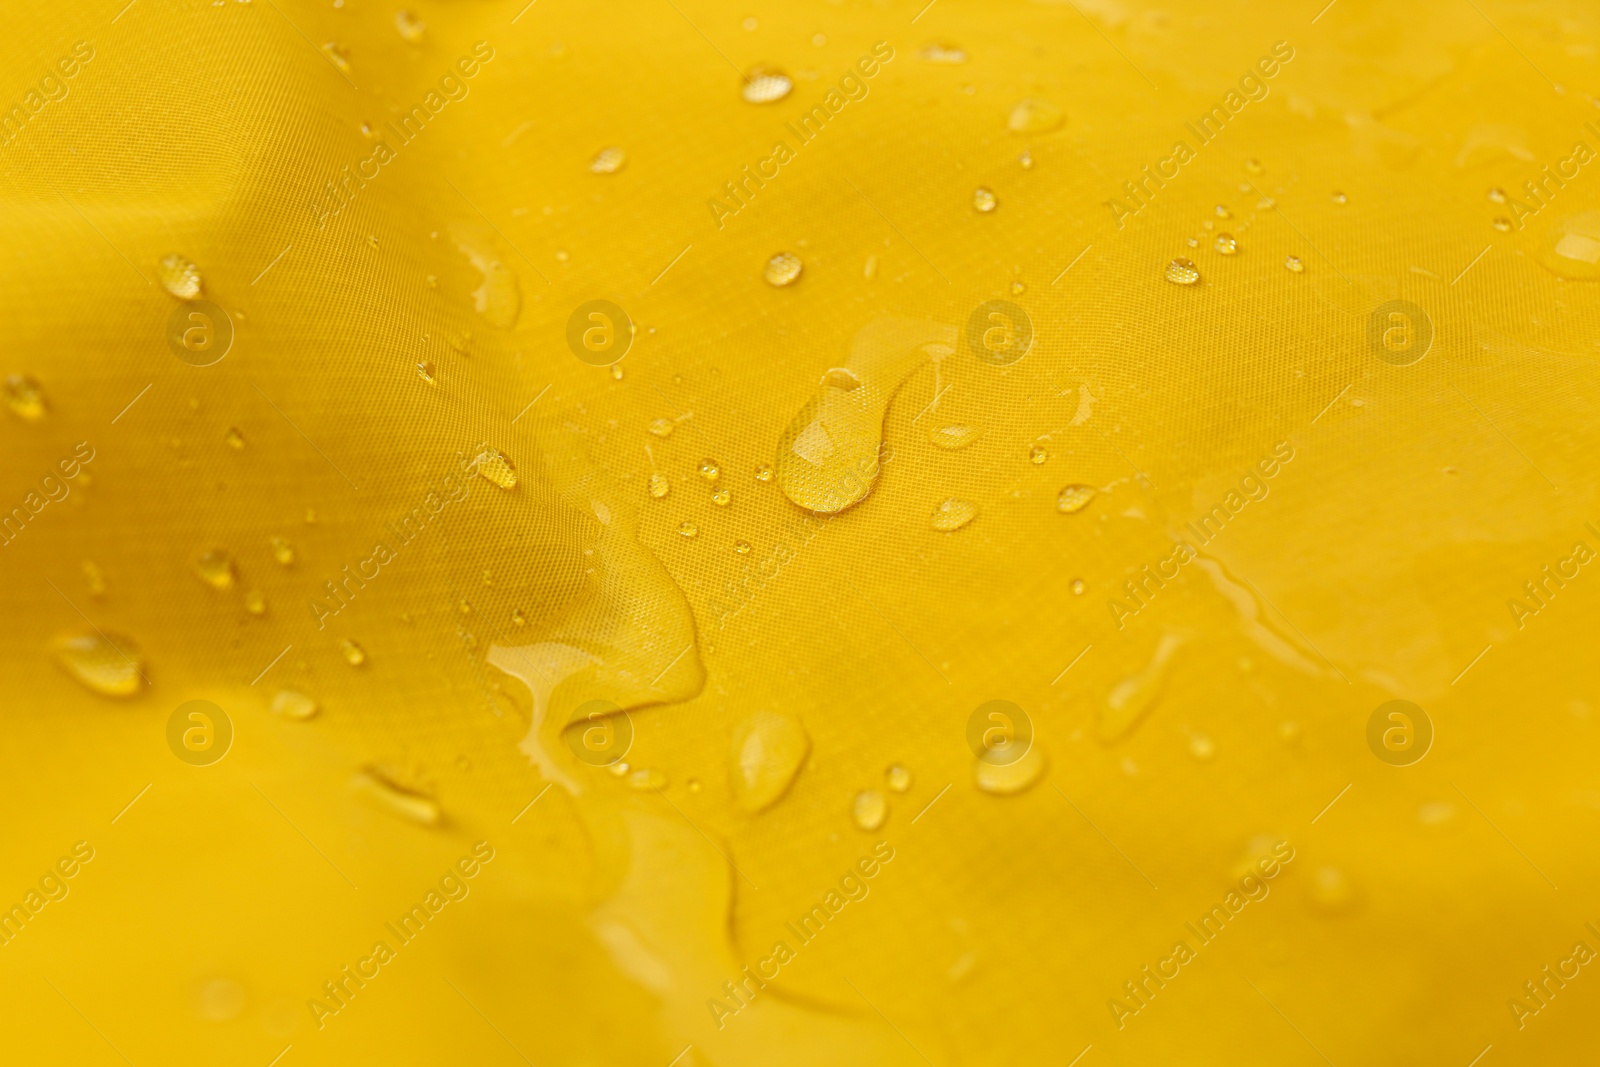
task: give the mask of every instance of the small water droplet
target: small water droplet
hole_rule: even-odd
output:
[[[1497,231],[1502,232],[1508,232],[1512,230],[1513,225],[1510,219],[1501,216],[1493,219],[1491,223],[1492,227]]]
[[[691,521],[685,520],[678,526],[677,530],[680,535],[686,538],[694,538],[698,533],[698,526]]]
[[[283,537],[274,535],[270,542],[273,556],[278,563],[284,566],[291,566],[296,561],[296,552],[292,545]]]
[[[197,558],[193,565],[195,573],[207,584],[218,590],[226,590],[232,588],[236,579],[236,570],[234,562],[226,551],[215,549],[204,553]]]
[[[1244,165],[1244,169],[1249,173],[1253,175],[1259,175],[1264,173],[1264,166],[1258,159],[1250,158],[1245,160]]]
[[[623,168],[628,157],[624,149],[613,146],[602,149],[591,161],[589,165],[590,171],[596,174],[614,174]]]
[[[434,363],[430,361],[423,361],[416,364],[416,368],[421,378],[426,382],[430,384],[434,384],[436,380],[436,367]]]
[[[767,465],[763,465],[757,469],[755,476],[756,480],[766,483],[772,481],[774,477],[773,468]]]
[[[57,639],[53,646],[58,661],[79,682],[94,692],[108,697],[130,697],[140,692],[144,685],[142,656],[130,639],[119,635],[96,633],[71,635]]]
[[[1030,446],[1028,456],[1030,462],[1034,465],[1042,465],[1048,461],[1049,453],[1043,444],[1035,443]]]
[[[968,501],[951,498],[940,503],[932,514],[932,525],[935,530],[946,532],[958,530],[972,521],[979,511],[976,504]]]
[[[1421,824],[1433,828],[1440,827],[1448,824],[1456,818],[1457,808],[1453,803],[1446,801],[1433,801],[1420,805],[1418,811],[1418,819]]]
[[[729,491],[725,486],[714,491],[711,498],[713,503],[720,507],[724,507],[728,506],[731,500],[731,495]]]
[[[1564,279],[1586,281],[1600,279],[1600,211],[1588,211],[1562,220],[1546,237],[1541,244],[1538,255],[1542,265]]]
[[[472,606],[470,602],[464,598],[458,599],[458,610],[463,615],[472,613]]]
[[[522,627],[526,625],[526,616],[520,608],[514,608],[511,614],[511,620],[515,626]]]
[[[672,420],[665,418],[656,418],[648,425],[648,431],[653,435],[662,438],[670,436],[676,426]]]
[[[1189,746],[1190,754],[1196,759],[1203,762],[1211,760],[1215,754],[1215,746],[1213,741],[1204,734],[1195,734],[1190,737]]]
[[[1049,132],[1059,127],[1064,122],[1065,114],[1061,109],[1048,101],[1040,99],[1024,99],[1014,106],[1008,117],[1008,128],[1015,133],[1024,134],[1033,134]]]
[[[761,811],[775,803],[788,790],[810,750],[810,741],[801,723],[792,715],[775,711],[755,711],[740,720],[733,730],[730,749],[731,779],[736,799],[743,809],[752,813]]]
[[[1232,218],[1232,213],[1229,208],[1222,204],[1217,204],[1213,210],[1217,218],[1226,219]]]
[[[363,647],[353,639],[346,638],[340,645],[341,654],[348,664],[355,668],[361,666],[366,662],[367,656]]]
[[[1087,586],[1084,580],[1080,578],[1075,578],[1071,583],[1071,591],[1074,595],[1081,596],[1086,592]]]
[[[698,469],[702,477],[709,481],[716,481],[720,475],[720,467],[714,459],[706,458],[700,462]]]
[[[1324,866],[1316,870],[1313,875],[1312,898],[1319,907],[1330,912],[1344,911],[1353,904],[1355,895],[1353,886],[1347,876],[1340,869],[1330,866]]]
[[[393,814],[424,826],[437,826],[442,820],[442,809],[434,797],[412,785],[402,784],[392,770],[374,765],[369,765],[356,775],[352,783],[355,789]]]
[[[668,778],[664,771],[654,768],[639,768],[632,771],[628,778],[628,784],[630,788],[640,791],[650,791],[663,789],[668,783]]]
[[[893,764],[886,769],[885,780],[887,786],[893,793],[904,794],[909,790],[913,780],[911,772],[901,764]]]
[[[981,213],[993,212],[997,206],[997,199],[993,191],[987,187],[979,186],[974,191],[972,200],[974,208]]]
[[[186,301],[191,301],[199,298],[202,291],[202,277],[196,264],[180,254],[172,253],[163,257],[158,266],[158,276],[164,288],[172,295]]]
[[[316,716],[320,709],[315,700],[303,693],[292,689],[283,689],[276,693],[270,705],[271,711],[282,718],[298,721],[308,720]]]
[[[1280,723],[1278,732],[1281,740],[1288,745],[1298,745],[1303,735],[1303,730],[1298,722],[1291,720],[1286,720]]]
[[[703,785],[699,779],[692,777],[686,780],[686,788],[690,793],[697,794],[702,791]]]
[[[516,487],[518,480],[516,472],[509,458],[497,450],[491,448],[479,454],[475,460],[477,473],[484,478],[502,489],[509,490]]]
[[[867,256],[863,266],[863,277],[868,280],[873,279],[876,274],[878,262],[878,258],[874,253]]]
[[[81,572],[90,595],[98,598],[103,597],[106,591],[106,584],[103,571],[97,564],[89,560],[84,560],[81,564]]]
[[[1143,669],[1120,680],[1107,693],[1100,717],[1098,736],[1102,743],[1111,744],[1128,735],[1150,711],[1163,690],[1168,667],[1182,642],[1181,638],[1169,633],[1162,636],[1149,662]]]
[[[631,769],[631,765],[624,761],[619,761],[607,766],[607,770],[615,777],[621,778],[626,776]]]
[[[764,278],[770,284],[776,287],[784,287],[792,284],[800,277],[803,270],[803,264],[798,256],[787,252],[780,252],[771,257],[764,269]]]
[[[744,555],[749,553],[751,549],[749,542],[742,540],[736,540],[733,547],[736,554]]]
[[[927,45],[919,51],[919,56],[925,61],[938,64],[961,64],[967,62],[967,54],[960,46],[944,42],[935,42]]]
[[[1285,257],[1284,265],[1290,271],[1298,273],[1304,270],[1303,264],[1299,257],[1289,255]]]
[[[654,471],[648,478],[648,490],[651,497],[657,499],[662,499],[669,495],[671,487],[669,479],[665,475]]]
[[[225,434],[225,440],[228,445],[236,450],[244,450],[246,442],[241,432],[235,427],[230,427]]]
[[[1020,794],[1033,786],[1043,777],[1049,765],[1042,747],[1036,739],[1023,756],[1013,762],[1002,764],[983,759],[974,760],[974,780],[979,789],[990,794],[1004,796]]]
[[[48,409],[42,388],[37,380],[29,375],[8,375],[3,386],[7,403],[11,410],[19,416],[30,421],[36,421],[44,417]]]
[[[1058,513],[1071,514],[1080,511],[1087,506],[1096,494],[1096,489],[1091,486],[1079,483],[1066,485],[1059,493],[1057,500]]]
[[[869,789],[857,793],[852,804],[852,816],[856,826],[863,831],[875,831],[882,827],[887,817],[888,811],[887,798],[880,791]]]
[[[1502,204],[1507,202],[1507,195],[1503,189],[1496,187],[1489,189],[1487,193],[1488,200],[1494,203]]]
[[[929,437],[937,447],[947,450],[957,450],[965,447],[977,440],[981,433],[977,428],[968,425],[956,424],[933,429]]]
[[[1165,270],[1165,279],[1172,283],[1185,286],[1190,286],[1198,283],[1201,279],[1200,273],[1193,261],[1185,258],[1174,258],[1167,266]]]
[[[755,104],[766,104],[778,101],[789,95],[793,88],[793,80],[780,69],[770,66],[756,66],[748,72],[742,94],[746,101]]]
[[[1024,150],[1018,157],[1019,164],[1024,170],[1031,169],[1034,165],[1034,158],[1030,151]]]
[[[267,603],[263,594],[258,590],[250,590],[246,595],[244,603],[248,613],[257,616],[265,615],[267,609]]]
[[[1335,190],[1331,195],[1332,202],[1338,205],[1343,205],[1347,203],[1348,198],[1344,192]]]
[[[1238,242],[1231,233],[1218,233],[1213,244],[1215,250],[1221,255],[1230,256],[1237,254],[1239,250]]]
[[[619,362],[618,364],[613,364],[610,368],[610,374],[613,380],[621,381],[624,377],[624,371],[622,366]]]
[[[395,24],[401,36],[408,42],[417,43],[423,39],[426,27],[425,23],[412,11],[402,9],[395,14]]]
[[[339,43],[330,41],[323,44],[320,48],[339,70],[346,73],[350,72],[349,54],[348,49]]]

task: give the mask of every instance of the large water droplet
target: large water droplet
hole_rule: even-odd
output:
[[[957,530],[971,522],[978,514],[978,506],[973,502],[951,498],[941,502],[935,510],[931,519],[932,527],[936,530],[946,532]]]
[[[793,81],[786,73],[776,67],[761,65],[753,68],[748,72],[741,96],[748,102],[758,104],[773,103],[786,97],[793,90]]]
[[[278,716],[295,721],[304,721],[315,717],[320,709],[315,700],[303,693],[292,689],[284,689],[276,693],[271,703],[271,711]]]
[[[1149,712],[1162,692],[1168,666],[1183,640],[1174,634],[1164,634],[1159,641],[1151,661],[1144,669],[1117,682],[1108,692],[1101,713],[1097,736],[1102,743],[1111,744],[1127,736]]]
[[[109,697],[130,697],[139,693],[144,685],[142,657],[134,644],[125,636],[97,632],[65,636],[54,641],[54,650],[58,661],[78,681],[94,692]]]
[[[888,810],[887,799],[881,791],[869,789],[857,793],[852,804],[852,816],[856,826],[863,831],[875,831],[882,827],[887,818]]]
[[[352,783],[355,789],[391,813],[418,824],[426,826],[437,826],[442,820],[442,809],[434,797],[413,786],[401,784],[393,773],[386,768],[370,765],[356,775]]]
[[[991,188],[980,186],[974,190],[972,201],[974,208],[981,213],[991,213],[997,208],[997,199]]]
[[[1557,225],[1546,238],[1540,249],[1540,262],[1558,276],[1573,280],[1594,280],[1600,277],[1600,211],[1589,211],[1567,218]]]
[[[649,476],[648,485],[648,490],[651,497],[657,499],[664,498],[669,495],[671,487],[669,479],[664,475],[658,472],[654,472]]]
[[[506,330],[512,328],[519,319],[522,300],[520,284],[516,275],[502,260],[487,237],[467,227],[458,226],[451,229],[451,236],[458,249],[468,258],[472,266],[482,274],[483,282],[473,293],[476,310],[491,324]]]
[[[1174,258],[1166,267],[1164,276],[1169,282],[1180,285],[1189,286],[1197,284],[1201,279],[1201,275],[1193,261],[1185,258]]]
[[[786,713],[773,711],[758,711],[748,715],[734,727],[730,751],[733,789],[739,805],[748,812],[758,812],[772,805],[788,790],[810,750],[810,740],[798,719]]]
[[[44,417],[48,409],[42,388],[37,380],[27,375],[10,375],[5,379],[4,388],[6,400],[9,407],[15,414],[30,421],[35,421]]]
[[[799,257],[789,252],[780,252],[771,257],[764,269],[764,278],[770,284],[776,287],[784,287],[792,284],[800,277],[803,270],[803,264]]]
[[[477,473],[484,478],[502,489],[509,490],[516,487],[518,480],[516,472],[509,458],[497,450],[491,448],[479,454],[475,460]]]
[[[785,495],[797,505],[817,513],[839,512],[865,498],[877,480],[884,420],[888,404],[901,383],[927,358],[941,358],[952,350],[958,334],[954,327],[923,320],[881,318],[856,333],[846,366],[824,375],[815,394],[788,425],[780,440],[775,475]]]
[[[1074,483],[1064,487],[1058,495],[1057,502],[1058,511],[1065,514],[1077,513],[1089,504],[1096,494],[1095,488],[1087,485]]]
[[[934,429],[930,434],[931,441],[938,447],[947,450],[957,450],[972,444],[981,434],[977,428],[966,425],[951,425]]]
[[[163,286],[170,294],[183,300],[191,301],[200,298],[203,286],[200,271],[196,264],[180,254],[173,253],[164,256],[158,265],[158,276]]]
[[[1063,123],[1065,116],[1061,109],[1048,101],[1040,99],[1024,99],[1014,106],[1008,118],[1008,128],[1014,132],[1021,134],[1034,134],[1048,132],[1057,128]]]
[[[1048,761],[1040,744],[1036,740],[1023,756],[1013,762],[1001,764],[982,759],[975,759],[973,765],[975,784],[985,792],[998,795],[1014,795],[1024,792],[1038,782],[1048,768]]]

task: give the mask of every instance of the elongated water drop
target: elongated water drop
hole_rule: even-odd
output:
[[[477,473],[500,488],[507,490],[515,488],[518,480],[516,472],[509,459],[503,453],[491,448],[480,453],[475,460]]]
[[[934,511],[931,522],[935,530],[949,532],[957,530],[971,522],[978,513],[978,506],[971,502],[952,498],[942,501]]]
[[[1590,211],[1567,218],[1557,225],[1542,244],[1539,255],[1542,264],[1560,277],[1573,280],[1600,280],[1600,212]]]
[[[53,647],[59,663],[77,680],[92,691],[104,696],[122,698],[138,695],[145,683],[142,656],[131,640],[123,636],[96,631],[65,636],[56,640]]]
[[[1038,782],[1048,768],[1048,761],[1040,744],[1035,740],[1025,754],[1013,762],[1002,764],[976,758],[973,765],[975,785],[985,792],[997,795],[1014,795],[1025,791]]]
[[[309,720],[318,714],[319,708],[315,700],[303,693],[292,689],[284,689],[275,694],[271,704],[271,711],[280,717],[296,721]]]
[[[158,276],[164,288],[172,295],[186,301],[198,299],[202,293],[203,285],[199,269],[195,263],[180,254],[173,253],[163,257],[158,266]]]
[[[951,425],[934,429],[929,435],[934,445],[947,450],[957,450],[972,444],[981,434],[977,428],[966,425]]]
[[[400,783],[391,770],[370,764],[356,775],[352,783],[355,789],[389,812],[407,820],[425,826],[437,826],[442,820],[442,809],[435,798],[415,787]]]
[[[1102,743],[1111,744],[1126,737],[1148,714],[1163,690],[1168,666],[1182,642],[1182,638],[1170,633],[1162,636],[1149,664],[1141,670],[1118,681],[1107,694],[1101,713],[1097,736]]]
[[[736,799],[747,812],[758,812],[772,805],[788,790],[810,750],[809,738],[798,719],[786,713],[774,711],[757,711],[748,715],[737,724],[733,732],[730,751],[731,779]]]

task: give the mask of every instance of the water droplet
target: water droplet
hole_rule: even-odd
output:
[[[245,447],[245,440],[241,432],[235,427],[231,427],[226,431],[225,440],[228,445],[236,450],[243,450]]]
[[[1215,744],[1210,738],[1202,734],[1195,734],[1190,737],[1189,746],[1190,753],[1194,758],[1203,762],[1211,760],[1215,755]]]
[[[158,266],[158,276],[164,288],[172,295],[186,301],[191,301],[199,298],[202,291],[202,280],[199,269],[196,264],[180,254],[172,253],[163,257]]]
[[[1014,106],[1008,118],[1008,128],[1015,133],[1024,134],[1033,134],[1049,132],[1061,126],[1065,118],[1064,112],[1058,107],[1048,101],[1040,99],[1024,99]]]
[[[1087,506],[1097,493],[1094,487],[1079,483],[1075,483],[1066,486],[1058,493],[1057,506],[1059,513],[1070,514],[1080,511]]]
[[[1244,169],[1249,173],[1253,175],[1259,175],[1264,173],[1264,166],[1258,159],[1250,158],[1244,161]]]
[[[728,489],[724,487],[714,491],[711,498],[713,503],[720,507],[724,507],[728,506],[731,500],[731,495]]]
[[[250,590],[246,595],[244,603],[248,613],[257,616],[265,615],[267,609],[267,603],[263,594],[258,590]]]
[[[691,521],[685,520],[678,526],[677,530],[680,535],[686,538],[694,538],[698,533],[698,526]]]
[[[1020,295],[1026,291],[1026,284],[1020,280],[1014,280],[1010,286],[1010,291],[1015,295]]]
[[[78,681],[94,692],[111,697],[130,697],[140,692],[144,685],[142,657],[134,644],[127,638],[120,635],[96,633],[67,636],[57,639],[53,645],[58,662]]]
[[[223,550],[215,549],[204,553],[194,561],[194,571],[205,583],[218,590],[226,590],[232,588],[236,579],[236,569],[233,559]]]
[[[1219,254],[1229,256],[1237,254],[1239,247],[1236,239],[1231,233],[1218,233],[1215,238],[1213,246]]]
[[[888,803],[884,794],[876,790],[868,789],[857,793],[852,804],[852,816],[856,826],[863,831],[875,831],[882,827],[888,814]]]
[[[615,777],[621,778],[627,775],[631,769],[631,765],[624,761],[619,761],[607,766],[607,770]]]
[[[37,380],[27,375],[10,375],[5,379],[4,390],[7,404],[14,413],[23,418],[32,421],[40,420],[46,414],[48,409],[41,386]]]
[[[623,168],[628,157],[624,149],[613,146],[602,149],[591,161],[589,165],[590,171],[596,174],[614,174]]]
[[[628,784],[630,788],[640,791],[650,791],[663,789],[668,783],[668,778],[664,771],[654,768],[639,768],[632,771],[628,777]]]
[[[1562,278],[1574,280],[1600,280],[1600,211],[1589,211],[1565,219],[1552,230],[1541,245],[1539,257],[1543,265]]]
[[[736,554],[744,555],[749,553],[751,549],[749,542],[742,540],[736,540],[733,547]]]
[[[669,479],[664,475],[658,472],[653,472],[648,478],[648,490],[651,497],[657,499],[662,499],[669,495],[671,487]]]
[[[1502,232],[1510,232],[1513,227],[1511,220],[1502,216],[1500,217],[1495,217],[1491,222],[1492,227],[1497,231]]]
[[[720,467],[714,459],[706,458],[700,462],[698,469],[702,477],[709,481],[715,482],[720,477]]]
[[[1507,202],[1507,195],[1503,189],[1495,187],[1488,190],[1487,195],[1488,200],[1494,203],[1502,204]]]
[[[458,599],[458,610],[463,615],[472,613],[472,606],[470,602],[464,598]]]
[[[765,483],[772,482],[774,475],[773,469],[769,466],[763,465],[756,470],[755,476],[756,480]]]
[[[686,787],[690,793],[698,794],[702,790],[703,786],[699,779],[692,777],[686,780]]]
[[[797,255],[786,252],[780,252],[771,257],[764,269],[764,278],[770,284],[776,287],[783,287],[793,284],[800,276],[803,270],[803,264]]]
[[[665,418],[656,418],[648,425],[648,431],[653,435],[662,438],[670,436],[676,426],[672,420]]]
[[[977,440],[981,433],[977,428],[966,425],[957,424],[934,429],[929,436],[937,447],[947,450],[957,450],[965,447]]]
[[[497,450],[490,448],[479,454],[475,459],[477,473],[500,488],[507,490],[514,489],[518,481],[516,472],[509,458]]]
[[[946,532],[958,530],[972,521],[978,513],[978,506],[972,502],[951,498],[941,502],[932,515],[932,525],[935,530]]]
[[[1024,170],[1031,169],[1034,165],[1034,158],[1030,151],[1024,150],[1018,157],[1019,164]]]
[[[816,393],[786,426],[779,443],[775,477],[786,496],[796,505],[817,513],[836,513],[857,503],[869,494],[879,474],[884,419],[889,400],[904,379],[927,359],[938,359],[953,349],[957,334],[953,327],[927,321],[884,317],[858,330],[852,340],[848,368],[837,368],[822,377]]]
[[[97,598],[103,597],[106,591],[106,584],[103,571],[97,564],[89,560],[84,560],[81,564],[81,569],[89,594]]]
[[[1127,736],[1152,708],[1163,689],[1167,669],[1175,653],[1182,643],[1182,639],[1172,634],[1163,634],[1149,664],[1143,669],[1120,680],[1108,691],[1101,713],[1097,736],[1102,743],[1111,744]]]
[[[742,95],[746,101],[755,104],[766,104],[778,101],[789,95],[793,88],[793,81],[786,73],[776,67],[766,66],[758,66],[751,69],[747,75]]]
[[[414,12],[402,9],[395,14],[395,23],[400,34],[407,42],[416,43],[421,41],[425,33],[426,25]]]
[[[1179,285],[1190,286],[1198,283],[1202,279],[1194,262],[1185,258],[1175,258],[1167,266],[1165,270],[1165,277],[1168,281]]]
[[[987,187],[980,186],[975,189],[972,198],[974,208],[981,213],[993,212],[997,206],[997,199],[992,190]]]
[[[1049,454],[1045,446],[1039,443],[1035,443],[1030,446],[1028,456],[1030,462],[1034,465],[1042,465],[1048,461]]]
[[[500,257],[493,244],[486,235],[466,226],[452,226],[451,235],[457,248],[482,276],[482,283],[473,291],[474,307],[490,325],[509,330],[515,326],[520,316],[522,297],[518,276]],[[451,337],[450,344],[456,350],[468,356],[471,333],[461,337]]]
[[[919,53],[920,57],[927,62],[939,64],[961,64],[967,62],[967,53],[958,45],[941,42],[927,44]]]
[[[304,515],[304,521],[306,525],[315,525],[318,521],[318,515],[314,508],[306,508]]]
[[[624,371],[622,366],[619,362],[618,364],[613,364],[610,368],[610,373],[613,380],[621,381],[624,377]]]
[[[1331,195],[1332,202],[1338,205],[1343,205],[1347,203],[1347,195],[1341,191],[1334,191]]]
[[[303,693],[292,689],[283,689],[276,693],[270,705],[271,711],[282,718],[298,721],[308,720],[316,716],[320,709],[315,700]]]
[[[1071,590],[1073,594],[1079,596],[1083,595],[1086,591],[1087,586],[1084,580],[1080,578],[1075,578],[1071,584]]]
[[[367,658],[364,648],[353,639],[346,638],[341,644],[340,650],[347,663],[353,667],[358,667],[364,664]]]
[[[434,384],[436,379],[436,367],[434,363],[430,361],[423,361],[416,364],[417,371],[422,379],[429,384]]]
[[[1355,895],[1353,887],[1347,876],[1340,869],[1330,866],[1324,866],[1316,870],[1313,875],[1312,898],[1317,905],[1326,911],[1335,912],[1344,911],[1353,904]]]
[[[1006,796],[1020,794],[1038,782],[1048,768],[1048,761],[1040,744],[1036,740],[1023,756],[1011,763],[1001,764],[982,759],[974,760],[974,780],[979,789],[990,794]]]
[[[913,780],[911,772],[901,764],[894,764],[887,768],[885,774],[886,785],[894,793],[905,794],[909,789]]]
[[[296,552],[292,545],[284,538],[280,536],[273,536],[270,543],[274,559],[283,566],[290,566],[295,562]]]
[[[1286,268],[1291,271],[1297,273],[1302,272],[1304,268],[1302,262],[1298,256],[1287,255],[1284,262]]]
[[[355,789],[393,814],[424,826],[436,826],[442,821],[442,810],[437,800],[419,788],[398,782],[393,771],[370,764],[356,775],[352,783]]]
[[[526,625],[526,616],[520,608],[512,609],[511,620],[515,626],[522,627]]]
[[[773,711],[758,711],[745,716],[735,727],[732,735],[730,754],[732,784],[737,801],[744,810],[752,813],[762,811],[780,799],[790,786],[810,750],[810,741],[799,719],[786,713]]]
[[[347,73],[350,71],[349,54],[348,49],[339,43],[330,41],[323,44],[321,48],[324,53],[340,71]]]

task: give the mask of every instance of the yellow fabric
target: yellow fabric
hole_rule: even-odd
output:
[[[1600,209],[1595,10],[1580,3],[1221,2],[537,3],[256,0],[12,4],[0,42],[6,354],[3,586],[6,741],[0,904],[23,907],[0,949],[7,1063],[771,1064],[1580,1063],[1592,1055],[1600,932],[1594,652]],[[1035,734],[1027,764],[996,772],[968,747],[969,717],[992,699],[1020,706]],[[630,711],[626,775],[580,762],[564,724],[596,699]],[[620,305],[637,328],[615,369],[576,358],[568,318],[592,299]],[[1368,743],[1369,718],[1391,699],[1421,706],[1435,734],[1421,762],[1389,766]],[[220,707],[234,735],[220,762],[186,763],[168,722],[192,700]],[[233,346],[210,367],[167,344],[193,306],[170,289],[227,309]],[[751,731],[802,761],[787,787],[742,779]],[[994,299],[1026,312],[1032,349],[1008,363],[1018,319],[968,319]],[[100,636],[102,690],[64,669]],[[433,891],[439,907],[412,941],[390,929]],[[723,984],[776,973],[743,1007]],[[812,941],[790,932],[819,902],[829,920]],[[764,277],[780,251],[801,261],[791,285]],[[1214,943],[1190,930],[1217,906],[1228,919]],[[298,721],[285,689],[319,708]]]

